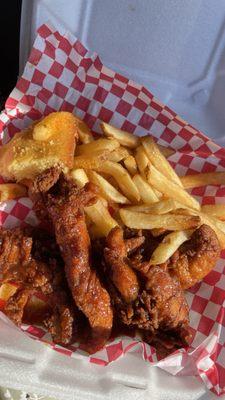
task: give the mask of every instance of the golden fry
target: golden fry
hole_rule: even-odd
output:
[[[78,128],[78,133],[79,139],[81,143],[86,144],[91,142],[94,141],[93,135],[92,134],[90,130],[87,125],[86,125],[84,121],[80,120],[79,119]]]
[[[150,262],[151,265],[159,265],[166,262],[175,252],[180,246],[183,243],[189,239],[189,234],[185,231],[178,231],[170,233],[164,237],[162,241],[154,251],[151,257]]]
[[[86,155],[78,156],[74,157],[74,162],[73,169],[81,169],[79,168],[88,169],[93,169],[97,168],[102,165],[103,162],[108,159],[108,157],[110,153],[109,151],[103,151],[105,152],[99,151],[101,152],[97,152],[93,155]]]
[[[186,189],[203,186],[210,185],[225,185],[225,172],[213,172],[211,173],[201,173],[190,175],[184,176],[180,178],[184,188]]]
[[[192,215],[199,216],[201,220],[201,223],[204,224],[208,225],[213,229],[217,236],[221,247],[223,250],[225,247],[225,230],[224,225],[221,225],[222,221],[217,220],[217,219],[202,212],[187,208],[189,209],[179,209],[172,211],[177,215],[188,216]]]
[[[0,300],[5,301],[9,300],[9,298],[13,296],[16,292],[18,290],[18,286],[14,285],[16,284],[12,284],[9,282],[5,282],[7,283],[3,283],[0,287]]]
[[[137,212],[129,211],[125,209],[120,209],[120,215],[122,220],[124,224],[130,228],[135,229],[147,229],[164,228],[168,230],[184,230],[188,229],[197,228],[200,224],[201,219],[197,216],[189,216],[169,214],[156,215]]]
[[[123,193],[130,201],[135,203],[139,201],[140,199],[140,195],[135,185],[126,169],[124,168],[119,164],[109,161],[105,161],[105,162],[100,164],[96,169],[94,166],[94,169],[112,176],[115,179]]]
[[[108,137],[110,137],[116,139],[121,145],[132,148],[138,147],[137,146],[139,142],[139,138],[136,136],[128,132],[122,130],[103,122],[101,125],[102,130],[104,134]]]
[[[113,202],[121,204],[129,204],[129,200],[124,196],[112,185],[103,177],[101,175],[94,171],[89,170],[88,173],[91,182],[92,182],[99,186],[102,196],[107,200],[111,202]]]
[[[179,204],[172,199],[163,199],[165,200],[158,201],[148,205],[146,204],[139,205],[133,206],[129,206],[125,208],[126,210],[133,211],[142,212],[148,214],[156,214],[158,215],[168,213],[180,207],[180,204]]]
[[[141,175],[145,177],[145,172],[147,167],[149,163],[149,160],[147,156],[143,146],[141,145],[137,147],[135,157],[138,168],[141,174]]]
[[[133,176],[134,175],[137,173],[137,165],[135,159],[132,155],[129,155],[128,157],[124,159],[124,164],[126,168],[130,174],[131,175]]]
[[[100,236],[107,236],[111,229],[118,225],[116,221],[112,218],[107,208],[104,204],[103,204],[101,199],[99,199],[96,203],[90,206],[86,207],[85,208],[85,212],[88,216],[94,223],[97,227]]]
[[[129,156],[130,155],[129,151],[125,147],[121,146],[120,147],[116,149],[109,154],[108,160],[114,162],[119,162],[123,160]]]
[[[178,185],[182,187],[182,184],[178,176],[175,172],[174,170],[164,156],[160,151],[157,145],[154,141],[150,136],[146,136],[141,138],[142,144],[148,157],[150,161],[155,167],[155,168],[169,179]]]
[[[120,146],[118,141],[111,139],[100,138],[89,143],[80,145],[76,147],[76,151],[75,154],[76,156],[83,155],[94,155],[92,154],[98,152],[103,151],[112,151],[119,147]]]
[[[175,183],[171,181],[161,173],[152,165],[148,167],[149,171],[147,175],[147,179],[150,184],[155,188],[165,195],[166,197],[171,198],[178,201],[185,206],[200,210],[200,206],[198,202],[188,193],[182,188]]]
[[[133,182],[134,182],[140,194],[141,200],[146,204],[150,204],[154,203],[158,201],[158,197],[156,195],[154,191],[148,183],[141,175],[137,174],[133,177]]]
[[[202,206],[201,211],[205,213],[210,215],[211,216],[215,217],[221,220],[225,220],[225,204],[217,204],[215,205],[206,205]]]
[[[78,187],[81,188],[85,186],[85,184],[89,182],[88,177],[84,170],[85,169],[75,169],[71,170],[70,174],[72,178]]]

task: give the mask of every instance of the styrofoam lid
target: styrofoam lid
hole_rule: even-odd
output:
[[[99,54],[105,64],[150,88],[152,92],[171,107],[184,118],[220,143],[225,143],[224,133],[225,123],[224,105],[225,81],[224,77],[225,73],[224,48],[225,39],[223,23],[225,15],[225,4],[224,0],[156,0],[75,0],[32,0],[24,0],[21,27],[21,55],[20,59],[21,71],[24,65],[35,36],[37,28],[49,19],[58,28],[66,27],[81,40],[88,47]]]

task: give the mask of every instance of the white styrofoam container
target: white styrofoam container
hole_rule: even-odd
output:
[[[223,110],[225,101],[224,91],[225,87],[225,62],[223,58],[225,39],[224,27],[225,7],[225,0],[66,0],[23,0],[21,25],[20,56],[20,73],[22,72],[34,40],[37,28],[43,23],[49,20],[58,28],[68,29],[74,34],[89,48],[99,54],[104,64],[146,86],[165,103],[176,110],[179,114],[220,144],[224,143],[225,114]],[[0,320],[0,384],[66,399],[142,399],[146,398],[176,400],[197,399],[206,400],[217,398],[212,394],[207,392],[202,384],[193,377],[174,377],[149,365],[134,354],[130,354],[105,368],[90,364],[78,358],[74,359],[60,355],[45,346],[26,337],[11,325]]]
[[[54,25],[60,28],[60,24],[67,28],[83,42],[85,46],[98,53],[104,64],[122,73],[149,88],[155,95],[172,108],[185,119],[220,144],[225,144],[225,137],[224,133],[225,121],[224,107],[225,103],[225,30],[224,26],[225,10],[225,0],[66,0],[23,0],[23,11],[21,25],[21,39],[20,66],[22,71],[34,40],[37,28],[44,22],[51,20]]]

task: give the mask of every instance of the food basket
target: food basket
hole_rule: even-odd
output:
[[[192,84],[182,67],[185,59],[180,59],[180,75],[175,73],[173,59],[180,54],[182,43],[168,50],[167,66],[156,67],[156,52],[162,58],[162,47],[167,48],[166,43],[157,44],[158,49],[151,49],[152,59],[149,68],[151,72],[147,78],[143,63],[132,67],[131,48],[125,46],[121,32],[121,48],[126,48],[124,58],[118,57],[107,61],[108,49],[113,49],[113,43],[104,39],[105,46],[101,50],[99,31],[92,44],[90,34],[94,18],[96,25],[100,14],[103,21],[100,29],[106,30],[107,25],[102,13],[103,1],[92,1],[85,3],[76,2],[77,20],[82,21],[82,26],[71,29],[73,8],[71,3],[71,15],[63,21],[58,20],[56,13],[63,15],[62,2],[50,2],[34,1],[31,8],[26,1],[23,6],[22,26],[28,29],[27,20],[32,20],[32,30],[41,25],[22,77],[6,103],[6,111],[1,116],[1,129],[5,131],[2,139],[3,143],[17,131],[43,115],[55,110],[62,109],[76,112],[94,131],[99,132],[99,121],[104,120],[138,135],[150,133],[159,139],[159,143],[173,148],[177,152],[169,159],[180,175],[193,172],[223,170],[225,165],[225,150],[214,143],[155,97],[152,92],[159,94],[163,101],[175,107],[180,102],[180,113],[187,103],[185,118],[189,116],[197,103],[207,115],[208,100],[204,93],[212,89],[217,77],[215,69],[214,82],[210,73],[205,90],[201,73],[203,69],[200,65]],[[16,328],[1,314],[1,342],[1,370],[0,383],[14,387],[20,387],[42,393],[56,396],[63,392],[65,398],[109,398],[115,396],[141,398],[153,393],[156,398],[210,398],[213,394],[206,393],[201,381],[216,394],[223,394],[225,384],[224,315],[225,284],[224,273],[224,262],[222,258],[204,282],[189,290],[188,301],[191,308],[191,326],[195,334],[191,349],[178,351],[167,359],[158,362],[153,349],[137,340],[126,338],[119,338],[97,354],[87,358],[78,348],[65,349],[54,344],[54,353],[42,328],[23,326],[27,334],[39,340],[32,341]],[[31,202],[26,197],[17,201],[11,201],[1,205],[1,221],[8,228],[24,222],[36,224]],[[200,2],[195,2],[196,12],[190,12],[190,2],[182,1],[182,10],[175,0],[169,7],[170,16],[177,19],[177,29],[184,30],[180,21],[182,12],[191,13],[188,22],[189,36],[197,24],[201,7]],[[125,1],[120,6],[121,13],[127,13],[130,24],[136,16],[137,26],[145,26],[143,9],[140,1],[129,3]],[[211,204],[224,197],[225,188],[209,186],[192,192],[198,199]],[[120,18],[116,12],[120,4],[116,2],[105,11],[107,18]],[[21,69],[34,34],[32,31],[25,46],[21,47]],[[146,49],[141,46],[145,38],[137,35],[136,49],[142,50],[138,57],[148,58]],[[166,2],[160,1],[165,8],[160,21],[159,37],[166,22],[167,9]],[[152,1],[151,18],[156,18],[159,5]],[[102,54],[102,58],[86,48],[85,44]],[[204,128],[205,119],[200,117],[197,126]],[[22,28],[21,44],[27,32]],[[70,31],[79,34],[82,44]],[[221,129],[217,126],[215,137],[220,135]],[[171,377],[164,370],[179,377]],[[134,77],[140,84],[128,78]],[[209,0],[207,12],[212,4]],[[40,338],[46,345],[38,343]],[[51,23],[43,24],[49,18]],[[109,66],[113,69],[104,66],[102,61]],[[147,89],[143,84],[151,88],[151,92]],[[63,353],[69,357],[56,354]],[[123,64],[117,65],[120,59]],[[176,49],[177,53],[170,54]],[[127,77],[118,72],[123,72]]]

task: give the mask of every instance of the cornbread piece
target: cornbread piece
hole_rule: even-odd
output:
[[[38,122],[33,124],[25,130],[15,134],[12,140],[0,149],[0,174],[6,178],[12,180],[20,181],[24,179],[32,179],[44,170],[53,166],[58,166],[63,169],[72,168],[76,141],[78,137],[78,130],[77,125],[79,121],[74,115],[68,112],[53,112]]]

